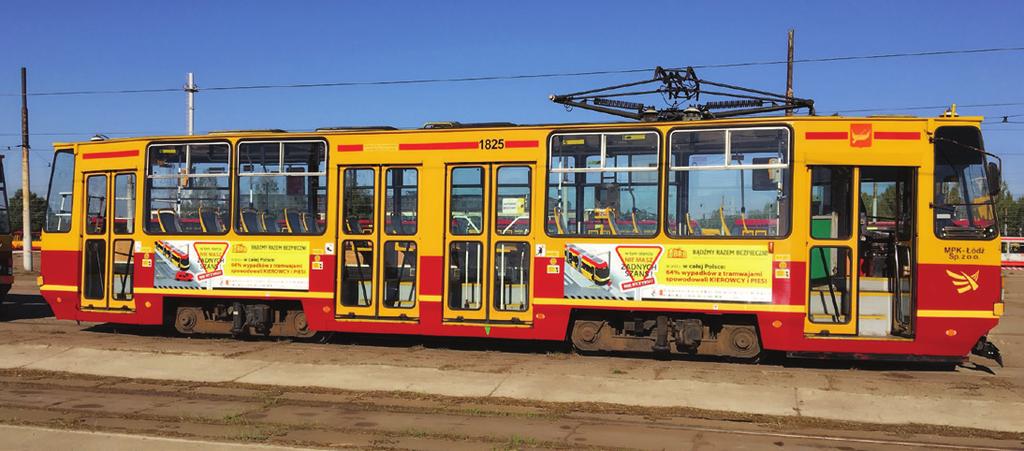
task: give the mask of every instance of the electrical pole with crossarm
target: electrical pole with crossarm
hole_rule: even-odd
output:
[[[21,92],[22,106],[21,110],[22,126],[22,214],[23,217],[22,224],[23,237],[22,238],[23,268],[27,271],[33,271],[31,223],[30,200],[29,155],[30,148],[29,141],[28,111],[27,104],[27,80],[26,67],[21,67]]]

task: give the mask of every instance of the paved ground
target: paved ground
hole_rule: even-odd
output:
[[[4,398],[0,400],[0,422],[66,429],[83,429],[287,445],[404,448],[556,447],[643,448],[773,446],[777,444],[865,449],[891,447],[896,440],[934,448],[942,446],[1024,448],[1024,352],[1024,273],[1007,278],[1008,313],[992,337],[1006,357],[1007,368],[969,365],[951,370],[924,366],[779,361],[758,365],[696,360],[657,361],[646,358],[577,356],[556,345],[537,343],[473,344],[457,340],[334,335],[326,343],[181,337],[159,329],[55,321],[34,293],[31,278],[19,276],[9,320],[0,323],[0,349]],[[155,404],[184,407],[166,415]],[[893,425],[911,418],[928,425]],[[14,435],[41,434],[37,429],[26,429]],[[127,399],[134,411],[116,407]]]

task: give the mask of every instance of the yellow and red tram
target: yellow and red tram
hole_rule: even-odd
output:
[[[2,302],[12,287],[14,278],[13,271],[13,251],[14,245],[10,221],[10,214],[8,202],[8,195],[4,167],[4,157],[0,154],[0,302]]]
[[[319,129],[311,132],[245,131],[56,144],[42,252],[41,291],[59,319],[176,326],[179,331],[304,336],[321,331],[572,341],[581,350],[646,350],[752,357],[767,349],[796,355],[960,361],[972,350],[999,357],[985,336],[1002,314],[999,243],[990,189],[999,178],[983,151],[979,117],[959,117],[953,111],[936,118],[790,116],[553,125],[433,123],[422,129],[400,130],[387,127]]]

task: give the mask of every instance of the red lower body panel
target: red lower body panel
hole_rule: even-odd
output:
[[[795,352],[867,355],[966,356],[980,337],[988,333],[999,321],[994,318],[919,317],[916,322],[916,335],[914,340],[881,340],[834,337],[809,337],[804,334],[804,314],[800,312],[786,313],[729,311],[727,303],[721,303],[721,310],[708,311],[686,310],[710,315],[733,314],[755,316],[764,349]],[[334,299],[302,298],[301,292],[293,299],[281,299],[301,302],[311,329],[319,331],[537,340],[562,340],[566,338],[573,307],[568,305],[534,304],[532,325],[454,323],[442,321],[442,301],[420,301],[418,321],[379,321],[337,320],[334,314]],[[73,251],[44,251],[41,259],[45,287],[57,287],[61,289],[43,290],[42,294],[58,319],[148,325],[164,324],[164,296],[160,294],[135,294],[135,311],[123,313],[81,310],[78,287],[80,268],[79,252]],[[947,304],[948,292],[932,293],[923,287],[919,293],[923,298],[918,308],[944,309],[981,309],[993,288],[989,284],[974,302],[966,294],[956,300],[961,304]],[[548,259],[538,259],[535,265],[536,283],[534,295],[557,299],[562,296],[561,274],[547,272]],[[439,257],[430,260],[424,257],[421,263],[423,274],[435,274],[421,285],[421,294],[436,296],[441,294],[441,284],[436,279],[443,277],[443,272],[429,269],[444,264]],[[792,290],[789,283],[775,285],[772,292],[777,305],[803,305],[804,290]],[[175,294],[175,296],[230,302],[232,297],[213,297],[217,293],[204,290],[200,292]],[[152,270],[138,268],[136,287],[152,287]],[[645,308],[639,302],[631,311],[659,312],[677,312],[681,310]],[[793,264],[793,280],[803,280],[803,264]],[[998,267],[993,268],[982,274],[988,280],[998,275]],[[553,264],[561,267],[561,261],[556,259]],[[606,310],[622,310],[607,306]],[[590,310],[603,308],[587,306]]]

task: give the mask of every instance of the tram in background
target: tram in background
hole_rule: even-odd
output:
[[[1001,237],[1002,248],[1001,263],[1004,268],[1017,269],[1024,269],[1024,237]]]
[[[636,108],[640,122],[541,125],[432,123],[422,129],[400,130],[389,127],[322,128],[310,132],[244,131],[55,144],[42,253],[41,291],[59,319],[176,326],[179,332],[306,336],[323,331],[571,341],[577,349],[672,352],[752,358],[769,349],[795,356],[960,361],[971,351],[998,359],[998,351],[984,338],[1002,314],[998,236],[991,196],[999,185],[999,170],[982,148],[981,118],[956,116],[955,108],[938,118],[769,116],[758,114],[808,105],[786,101],[730,114],[711,111],[712,106],[667,112]],[[594,110],[631,104],[560,97]]]

